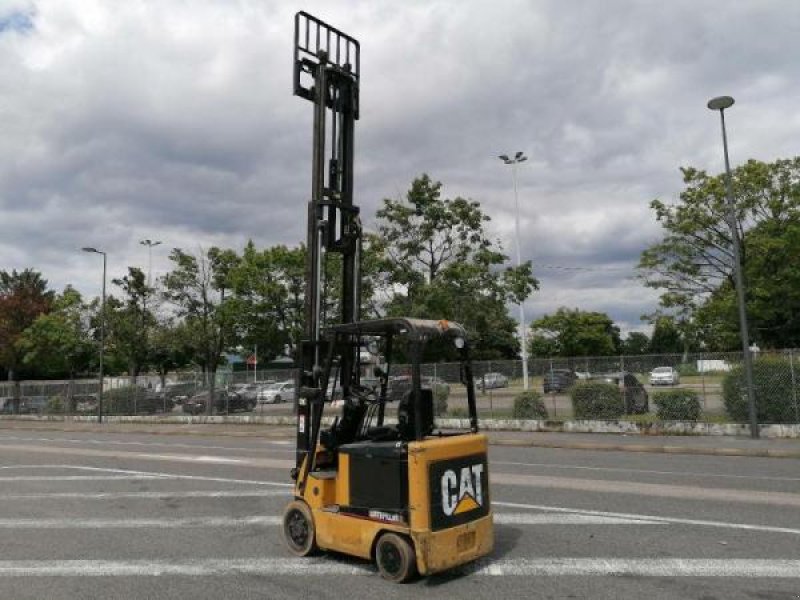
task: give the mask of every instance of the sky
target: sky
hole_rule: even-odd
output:
[[[732,95],[737,102],[726,114],[732,164],[796,156],[800,145],[800,3],[796,0],[605,0],[383,1],[161,0],[0,0],[0,269],[37,269],[57,291],[69,283],[88,296],[100,294],[101,257],[79,251],[89,245],[107,251],[109,280],[135,265],[147,271],[149,258],[144,238],[163,242],[152,249],[152,277],[167,272],[171,247],[194,251],[215,245],[240,249],[250,238],[259,246],[298,245],[305,236],[305,206],[310,192],[312,104],[292,95],[294,13],[303,9],[358,39],[361,44],[361,113],[355,132],[355,200],[369,229],[382,199],[403,197],[413,178],[425,172],[444,184],[444,196],[476,199],[491,218],[489,232],[515,261],[515,199],[511,170],[496,157],[522,151],[530,158],[517,169],[521,257],[532,262],[541,287],[524,305],[528,322],[562,306],[607,312],[624,332],[647,329],[639,317],[657,309],[658,292],[642,287],[634,270],[642,251],[664,235],[648,205],[654,197],[674,203],[682,188],[681,165],[717,173],[724,169],[719,117],[705,106],[713,96]]]

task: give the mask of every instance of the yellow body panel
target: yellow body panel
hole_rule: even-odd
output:
[[[431,520],[432,511],[442,506],[432,507],[433,497],[430,482],[430,466],[438,462],[487,454],[487,437],[481,434],[466,434],[458,436],[431,438],[408,444],[409,524],[370,519],[338,512],[338,507],[347,506],[350,500],[350,457],[344,453],[339,453],[337,472],[310,473],[303,498],[311,508],[316,528],[317,543],[320,548],[371,559],[375,542],[381,533],[391,531],[408,536],[414,543],[419,573],[424,575],[444,570],[472,561],[491,552],[493,548],[493,527],[491,509],[485,516],[433,531]],[[490,502],[489,490],[485,489],[476,496],[485,503]],[[476,506],[475,500],[469,497],[469,507]],[[300,496],[300,490],[296,488],[296,495]],[[488,472],[484,480],[488,483]]]

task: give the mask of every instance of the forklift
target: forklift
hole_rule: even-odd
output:
[[[479,433],[475,393],[465,328],[455,322],[401,317],[360,320],[362,232],[358,208],[353,203],[353,133],[359,114],[360,47],[358,41],[301,10],[295,17],[294,94],[314,103],[312,189],[308,212],[304,339],[299,346],[296,415],[296,463],[291,473],[294,498],[283,511],[283,534],[289,551],[300,558],[325,550],[373,560],[383,578],[400,583],[468,563],[493,551],[493,524],[490,498],[486,435]],[[447,344],[458,358],[461,383],[466,387],[470,426],[465,432],[438,429],[434,417],[434,391],[422,378],[421,365],[427,346]],[[326,262],[340,259],[342,277],[336,324],[323,324],[323,287]],[[323,418],[326,407],[330,409],[340,393],[341,411],[333,420]],[[411,366],[396,374],[391,371],[401,360]],[[365,347],[373,360],[363,360]],[[387,406],[397,417],[388,419]]]

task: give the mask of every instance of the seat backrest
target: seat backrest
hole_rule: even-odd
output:
[[[420,389],[421,411],[421,415],[414,414],[414,402],[413,389],[408,390],[404,395],[398,407],[398,429],[403,439],[408,440],[414,439],[416,434],[416,426],[417,418],[419,417],[423,436],[428,435],[432,432],[434,427],[433,408],[433,393],[431,389],[427,388]]]

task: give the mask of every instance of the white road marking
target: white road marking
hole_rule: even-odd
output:
[[[45,577],[180,576],[226,576],[247,574],[252,575],[319,577],[329,575],[374,575],[375,569],[371,564],[339,561],[330,558],[318,559],[247,558],[243,559],[151,560],[123,560],[0,561],[0,577]],[[800,560],[726,559],[663,559],[585,558],[547,558],[535,559],[485,560],[459,569],[477,576],[631,576],[654,577],[800,578]]]
[[[200,450],[218,450],[231,451],[262,452],[268,448],[260,447],[224,446],[179,443],[166,441],[160,442],[148,442],[126,441],[99,439],[87,439],[17,436],[0,436],[0,442],[5,440],[41,442],[60,442],[109,446],[113,445],[120,446],[158,447],[181,448]],[[257,444],[265,446],[277,445],[282,447],[273,449],[282,452],[294,452],[294,450],[288,450],[284,447],[293,442],[279,440],[275,441],[269,441],[258,438],[250,438]]]
[[[790,506],[800,508],[800,493],[757,490],[707,487],[601,479],[572,478],[559,476],[532,475],[490,472],[490,482],[496,485],[503,485],[546,488],[579,491],[593,493],[622,494],[663,498],[676,498],[686,500],[700,500],[710,502],[757,504],[779,506]]]
[[[596,511],[570,508],[498,501],[492,501],[493,506],[552,512],[619,519],[642,523],[669,523],[682,525],[703,526],[796,535],[800,535],[800,529],[751,524],[667,517],[664,516]],[[263,486],[272,486],[288,488],[293,487],[291,483],[256,480],[238,479],[183,475],[178,475],[170,473],[69,465],[25,465],[6,468],[42,468],[71,469],[139,476],[132,478],[172,479],[219,482]],[[53,480],[49,477],[43,477],[42,480]],[[495,513],[496,518],[503,513]]]
[[[282,516],[221,517],[209,516],[197,516],[188,518],[172,519],[139,519],[135,518],[117,519],[85,519],[77,518],[55,519],[0,519],[0,529],[140,529],[144,528],[173,529],[179,528],[276,526],[282,524]],[[495,524],[534,525],[659,525],[666,523],[649,520],[589,515],[563,514],[498,513],[494,515]]]
[[[529,504],[497,501],[492,501],[493,506],[544,511],[551,512],[611,517],[626,519],[641,519],[649,521],[675,524],[712,527],[754,531],[800,535],[800,529],[770,526],[703,520],[678,518],[650,515],[597,511]]]
[[[135,475],[141,475],[156,476],[163,479],[206,481],[228,483],[245,484],[266,486],[289,487],[293,487],[292,483],[256,480],[225,478],[177,474],[162,472],[156,472],[121,469],[117,469],[70,465],[61,465],[60,468],[66,468],[99,472],[104,472]]]
[[[281,517],[275,516],[254,516],[237,518],[227,517],[202,516],[182,519],[82,519],[78,518],[58,519],[0,519],[0,529],[134,529],[149,528],[166,529],[189,528],[229,527],[275,526],[281,524]]]
[[[800,578],[800,560],[726,559],[668,559],[586,558],[552,558],[550,559],[519,559],[505,560],[475,565],[474,573],[478,575],[505,576],[628,576],[659,577],[695,577]]]
[[[288,490],[227,490],[223,491],[156,491],[134,492],[63,492],[28,494],[0,494],[0,501],[7,500],[39,500],[62,499],[99,500],[124,499],[170,499],[193,498],[228,498],[271,497],[290,497]]]
[[[100,448],[96,449],[52,445],[0,444],[0,449],[13,452],[68,455],[89,457],[120,458],[134,460],[146,460],[180,462],[198,462],[196,455],[190,453],[174,454],[155,454],[122,450],[116,450]],[[236,460],[238,464],[258,468],[279,469],[295,467],[295,461],[290,459],[268,458],[239,458],[213,457],[203,456],[201,461],[207,464],[229,464],[232,460]]]
[[[497,461],[491,460],[490,465],[526,466],[559,469],[567,469],[593,471],[602,471],[613,472],[684,476],[739,479],[747,479],[767,481],[784,481],[791,482],[800,481],[800,477],[796,478],[790,477],[755,476],[722,474],[715,473],[699,472],[650,470],[606,467],[596,467],[546,463],[537,463],[502,461]]]
[[[160,475],[110,475],[100,476],[78,475],[54,475],[36,476],[32,475],[26,476],[14,476],[0,477],[0,482],[35,481],[92,481],[121,480],[165,479],[167,477]]]

